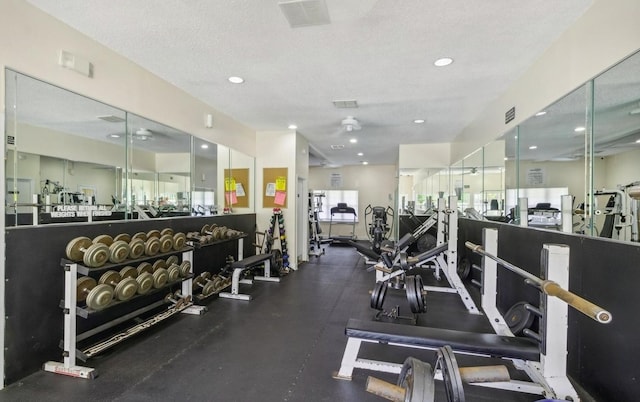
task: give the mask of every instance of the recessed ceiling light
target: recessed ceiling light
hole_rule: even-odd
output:
[[[358,152],[357,155],[358,156],[362,156],[365,155],[361,152]],[[636,141],[639,142],[640,142],[640,140]]]
[[[351,143],[357,143],[357,139],[356,138],[352,138],[348,141]]]
[[[240,84],[244,82],[244,79],[240,77],[234,76],[232,76],[228,78],[228,81],[235,84]]]
[[[298,128],[297,125],[293,124],[290,124],[288,127],[288,129],[294,130]]]
[[[504,157],[504,159],[506,162],[509,158],[508,157]]]
[[[583,132],[587,129],[586,128],[582,126],[579,126],[574,129],[575,132]]]
[[[446,66],[450,65],[453,61],[453,59],[449,58],[439,58],[441,59],[437,59],[434,63],[434,65],[439,67]]]
[[[116,133],[111,133],[113,134],[109,134],[108,137],[113,138],[120,138],[121,136],[120,134]]]
[[[530,151],[531,150],[533,150],[537,149],[537,146],[536,145],[531,145],[533,146],[529,146]]]
[[[545,115],[548,112],[544,111],[541,111],[535,114],[536,118],[537,117]]]
[[[364,165],[368,165],[368,162],[367,161],[363,161],[362,164]]]
[[[207,149],[210,147],[206,144],[202,144],[201,147],[203,149]]]
[[[640,143],[640,139],[639,139],[634,142],[636,143]]]
[[[415,119],[413,122],[417,124],[421,124],[425,123],[425,120],[423,119]]]

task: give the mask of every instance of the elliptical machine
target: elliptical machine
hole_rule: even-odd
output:
[[[368,228],[368,237],[372,244],[372,250],[380,255],[382,242],[389,239],[390,235],[392,232],[394,211],[390,206],[386,207],[378,206],[373,207],[369,204],[365,209],[365,224]],[[391,224],[387,224],[387,217],[391,216]],[[367,217],[370,217],[371,221],[369,223]]]

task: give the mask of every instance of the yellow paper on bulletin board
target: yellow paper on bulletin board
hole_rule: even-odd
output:
[[[231,177],[226,177],[225,180],[225,191],[229,192],[231,191],[235,191],[236,189],[236,182],[235,178]]]
[[[286,191],[286,177],[282,176],[280,176],[276,178],[276,191]]]

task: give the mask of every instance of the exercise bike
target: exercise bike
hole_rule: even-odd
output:
[[[389,205],[386,209],[381,206],[377,206],[373,207],[369,204],[365,209],[365,224],[368,228],[368,232],[367,232],[369,239],[372,244],[372,249],[375,253],[380,254],[383,241],[388,240],[392,231],[394,211]],[[390,225],[387,222],[387,216],[390,216],[392,220]],[[371,217],[371,222],[368,222],[368,217]]]

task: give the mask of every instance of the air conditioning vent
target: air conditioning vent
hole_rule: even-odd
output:
[[[118,123],[123,122],[126,120],[122,118],[117,116],[111,115],[107,115],[105,116],[97,116],[97,118],[105,121],[113,123]]]
[[[341,144],[339,145],[332,145],[330,146],[332,150],[340,150],[344,149],[345,146]]]
[[[358,105],[357,100],[334,100],[333,103],[336,108],[344,109],[349,108],[358,108]]]
[[[328,24],[331,22],[325,0],[296,0],[292,1],[280,1],[278,4],[281,10],[292,28]]]

